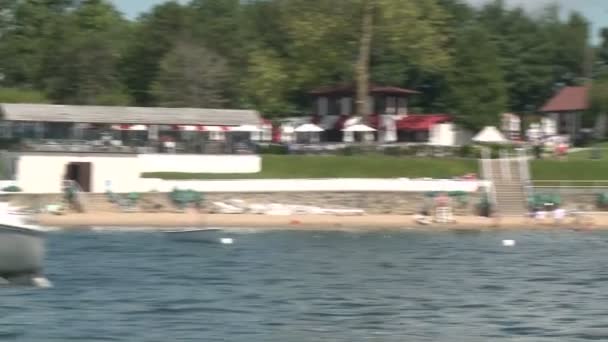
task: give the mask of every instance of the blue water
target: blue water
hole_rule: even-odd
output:
[[[577,341],[608,340],[608,233],[547,232],[449,233],[418,232],[358,234],[352,233],[274,232],[236,235],[234,245],[206,244],[171,241],[160,233],[53,233],[49,236],[46,274],[55,286],[49,289],[9,288],[0,290],[0,340],[37,341],[430,341]],[[502,239],[517,239],[514,249],[501,246]]]

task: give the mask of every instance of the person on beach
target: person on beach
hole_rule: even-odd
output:
[[[593,219],[587,215],[585,213],[585,208],[583,205],[579,205],[576,209],[571,211],[569,214],[573,219],[573,223],[577,228],[580,227],[590,228],[593,224]]]
[[[558,207],[556,208],[555,208],[553,212],[554,220],[554,224],[559,226],[560,225],[562,224],[566,214],[565,210],[562,208]]]
[[[427,225],[430,223],[431,209],[431,205],[426,201],[425,201],[420,208],[419,212],[415,215],[414,214],[414,219],[416,223],[423,225]]]
[[[546,216],[546,212],[545,211],[541,209],[536,211],[534,219],[536,223],[540,224],[544,224]]]

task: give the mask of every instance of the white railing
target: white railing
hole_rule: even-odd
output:
[[[491,155],[491,151],[487,148],[481,148],[481,160],[480,160],[482,167],[482,175],[483,179],[490,182],[489,186],[487,187],[487,191],[490,201],[494,204],[495,208],[498,205],[493,176],[493,169]]]
[[[524,188],[524,192],[527,197],[531,197],[534,193],[531,181],[530,171],[529,166],[529,162],[526,147],[523,147],[517,151],[519,155],[518,158],[520,177]]]
[[[510,182],[512,178],[511,177],[511,162],[510,157],[508,153],[508,151],[502,150],[500,152],[500,163],[502,178],[509,182]]]

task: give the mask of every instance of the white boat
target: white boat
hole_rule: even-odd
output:
[[[46,234],[45,230],[40,227],[27,222],[29,216],[18,214],[11,210],[9,203],[0,203],[0,277],[3,283],[26,282],[33,283],[41,278],[43,268],[45,252],[45,238]]]
[[[189,229],[177,230],[165,231],[165,233],[174,239],[182,241],[204,242],[223,243],[228,244],[232,243],[232,239],[228,237],[226,233],[223,229],[217,228],[202,228],[198,229]]]

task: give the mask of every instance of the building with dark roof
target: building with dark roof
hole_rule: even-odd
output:
[[[590,101],[589,96],[590,86],[571,86],[560,89],[539,111],[553,120],[557,131],[556,133],[562,135],[568,135],[572,138],[575,138],[582,128],[582,119],[584,112],[590,108]]]

